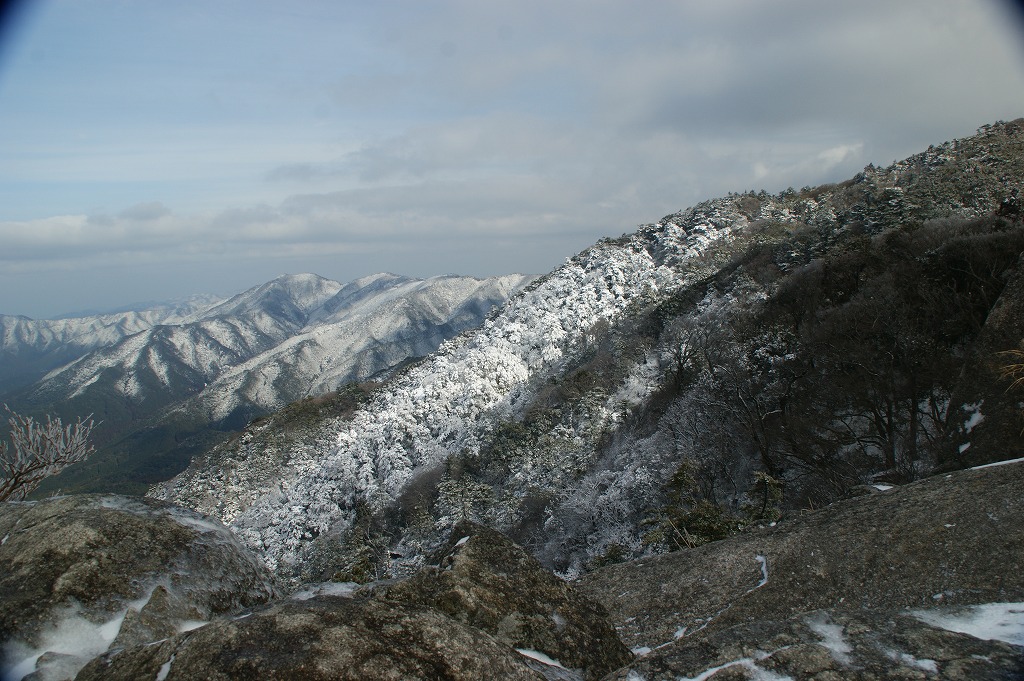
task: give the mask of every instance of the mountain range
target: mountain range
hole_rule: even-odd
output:
[[[345,395],[343,408],[315,411],[294,408],[252,425],[242,436],[197,456],[187,470],[149,493],[219,517],[280,576],[294,581],[378,577],[413,572],[456,521],[469,518],[505,532],[566,578],[633,557],[696,546],[803,509],[821,507],[867,486],[901,484],[945,470],[1024,455],[1018,403],[1002,370],[1021,347],[1024,237],[1019,198],[1024,176],[1024,121],[983,126],[974,137],[944,143],[886,168],[870,166],[846,182],[779,193],[745,192],[707,201],[612,240],[606,238],[515,294],[478,328],[445,342],[431,356],[366,392]]]
[[[290,402],[327,393],[349,383],[366,381],[428,353],[444,340],[479,324],[492,308],[531,279],[520,274],[486,279],[446,276],[423,280],[383,273],[342,284],[313,274],[285,275],[225,300],[205,296],[153,309],[77,319],[37,321],[21,317],[0,317],[4,373],[0,393],[13,408],[30,413],[51,413],[69,419],[90,414],[100,423],[94,433],[99,450],[89,463],[48,482],[50,490],[114,489],[142,491],[147,482],[163,479],[184,467],[193,453]]]

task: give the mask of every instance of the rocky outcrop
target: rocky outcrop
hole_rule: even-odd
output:
[[[563,681],[598,679],[633,659],[614,631],[605,610],[544,569],[522,549],[495,531],[465,521],[456,527],[445,547],[433,558],[437,563],[402,581],[372,584],[355,590],[328,584],[296,592],[293,597],[239,617],[220,619],[194,631],[182,632],[157,645],[137,645],[112,651],[89,664],[78,676],[79,681],[157,677],[164,679],[302,678],[307,679],[544,679]]]
[[[697,641],[685,641],[644,655],[632,666],[606,678],[610,680],[710,679],[716,681],[739,679],[813,679],[818,681],[940,679],[947,681],[1009,681],[1024,678],[1024,661],[1019,647],[998,641],[990,641],[932,626],[908,614],[893,614],[868,611],[834,611],[818,610],[784,621],[756,621],[713,633]]]
[[[80,681],[129,681],[158,678],[167,681],[254,679],[260,678],[347,681],[382,679],[428,679],[440,681],[476,681],[482,678],[537,681],[545,677],[527,667],[524,657],[486,635],[431,609],[362,598],[320,596],[304,601],[283,601],[247,616],[219,620],[194,631],[175,636],[159,644],[116,651],[92,661],[76,678]]]
[[[585,679],[596,679],[630,661],[633,657],[616,635],[603,608],[542,567],[532,556],[498,532],[463,520],[453,530],[445,546],[430,560],[435,565],[424,568],[407,580],[375,589],[373,594],[378,598],[433,607],[460,622],[481,629],[509,647],[541,652],[567,669],[580,670]]]
[[[1024,461],[937,476],[879,493],[859,497],[764,528],[695,549],[607,567],[583,578],[577,586],[607,607],[622,639],[640,655],[638,661],[612,678],[626,678],[631,670],[647,680],[678,677],[731,678],[755,667],[798,678],[1020,678],[1024,649],[947,632],[914,618],[940,622],[979,604],[1005,603],[1024,626],[1024,573],[1017,569],[1024,540]]]
[[[271,575],[218,521],[164,502],[108,495],[55,497],[44,501],[0,504],[0,644],[4,655],[0,667],[5,678],[20,676],[38,670],[41,678],[69,678],[91,658],[113,646],[155,641],[218,616],[264,603],[277,594]]]

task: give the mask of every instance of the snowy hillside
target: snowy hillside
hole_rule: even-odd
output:
[[[864,288],[862,308],[871,313],[890,279],[917,266],[951,300],[927,297],[928,305],[963,305],[965,330],[943,341],[962,357],[1013,270],[1022,231],[1005,223],[1019,213],[1024,126],[1014,123],[984,127],[977,137],[944,144],[887,168],[870,167],[849,182],[773,195],[752,192],[709,201],[613,240],[605,239],[517,294],[479,329],[447,342],[430,358],[395,377],[351,415],[327,417],[294,435],[285,449],[266,445],[276,435],[266,423],[252,428],[236,442],[216,450],[152,493],[221,517],[282,576],[364,555],[373,541],[384,542],[412,565],[440,534],[463,516],[518,534],[548,563],[571,575],[593,560],[656,549],[664,540],[665,509],[714,509],[727,525],[730,503],[739,513],[763,487],[760,517],[772,509],[778,485],[799,496],[849,488],[861,476],[907,460],[903,475],[915,475],[922,465],[918,442],[941,439],[943,404],[960,369],[945,367],[933,387],[908,356],[908,365],[929,392],[911,401],[892,391],[891,441],[876,438],[869,414],[848,416],[852,403],[824,404],[814,396],[841,394],[823,387],[845,371],[844,356],[820,355],[837,347],[835,339],[820,341],[793,297],[822,289],[824,301],[807,300],[841,328],[851,292]],[[981,284],[955,279],[976,261],[993,274]],[[897,258],[873,279],[856,279],[872,258]],[[827,267],[854,268],[853,283],[820,281]],[[799,422],[784,409],[788,398],[823,420]],[[880,394],[870,374],[849,387],[872,399]],[[910,303],[924,309],[916,289],[907,289]],[[810,492],[806,481],[831,477]]]
[[[586,333],[599,321],[617,319],[632,303],[680,286],[703,271],[700,258],[715,241],[748,224],[748,219],[725,200],[705,203],[668,221],[646,227],[620,243],[606,242],[589,249],[516,296],[478,331],[444,344],[429,361],[403,374],[339,431],[330,450],[306,449],[292,452],[286,468],[270,478],[258,452],[216,491],[220,508],[203,508],[229,521],[244,540],[263,551],[271,565],[295,563],[309,540],[327,532],[347,529],[358,498],[380,509],[395,498],[416,470],[442,464],[452,452],[476,452],[487,429],[528,402],[539,378],[553,373],[586,342]],[[206,475],[191,476],[189,471],[158,495],[178,500],[189,496],[188,484],[207,484]]]

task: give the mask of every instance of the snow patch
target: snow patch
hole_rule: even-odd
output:
[[[1018,458],[1014,459],[995,462],[987,464],[976,466],[971,468],[971,470],[979,470],[987,468],[1019,463],[1024,462],[1024,458]]]
[[[1024,602],[1006,602],[977,605],[953,612],[915,611],[911,613],[914,617],[930,625],[951,631],[967,634],[983,640],[997,640],[1019,646],[1024,646]]]
[[[304,601],[317,596],[330,596],[351,597],[354,592],[358,589],[360,585],[354,582],[325,582],[311,585],[306,588],[291,594],[290,599]]]
[[[769,653],[763,653],[754,658],[743,658],[731,661],[718,666],[707,669],[695,677],[679,677],[679,681],[705,681],[724,669],[739,667],[747,672],[746,677],[752,681],[792,681],[792,676],[780,675],[760,667],[755,663],[768,657]]]
[[[827,614],[820,613],[805,620],[808,627],[818,636],[822,639],[821,644],[829,650],[836,661],[844,665],[850,665],[852,661],[849,654],[854,650],[843,636],[843,627],[830,621]]]
[[[972,404],[964,404],[960,408],[967,413],[967,417],[963,424],[963,429],[966,434],[970,434],[974,427],[981,423],[985,419],[980,409],[984,401],[980,401]]]
[[[460,546],[466,543],[470,538],[469,536],[465,536],[461,538],[455,543],[455,546]]]
[[[517,652],[524,656],[532,659],[546,665],[562,669],[568,669],[561,664],[561,663],[542,652],[530,649],[520,648],[516,648]]]
[[[175,654],[172,654],[169,660],[160,667],[157,674],[155,681],[166,681],[170,671],[171,666],[175,658]]]
[[[60,667],[55,676],[72,677],[92,659],[105,652],[118,634],[127,612],[127,608],[118,612],[110,620],[97,624],[84,617],[81,607],[77,605],[62,608],[57,614],[57,622],[41,632],[38,646],[34,647],[16,639],[8,641],[3,647],[3,664],[0,668],[0,677],[6,681],[18,681],[37,670],[37,662],[46,653],[56,653],[61,656],[52,665]],[[43,678],[49,678],[50,674],[45,673],[39,674]]]
[[[929,659],[920,659],[916,658],[912,655],[906,653],[894,651],[886,651],[886,655],[892,659],[904,665],[915,667],[929,673],[938,673],[938,666],[935,660]]]

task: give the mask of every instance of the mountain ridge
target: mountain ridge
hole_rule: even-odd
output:
[[[943,239],[1019,250],[1018,201],[1024,164],[1024,122],[983,126],[975,137],[945,143],[883,169],[870,166],[847,182],[772,195],[750,192],[709,200],[615,239],[604,239],[526,287],[475,331],[446,342],[432,356],[394,378],[349,417],[316,424],[287,452],[264,457],[258,436],[244,438],[149,493],[186,504],[221,498],[198,509],[222,518],[281,575],[317,568],[353,550],[348,533],[368,521],[399,556],[392,569],[413,569],[437,535],[461,517],[475,518],[526,539],[547,564],[571,576],[604,556],[641,554],[655,535],[643,526],[674,493],[667,481],[685,478],[689,455],[679,459],[682,433],[688,401],[709,390],[738,390],[731,399],[754,410],[746,415],[722,402],[706,402],[733,421],[714,426],[737,443],[726,479],[711,478],[712,487],[732,481],[729,504],[750,507],[756,484],[762,484],[766,513],[775,483],[787,486],[797,504],[807,494],[841,494],[855,481],[888,465],[867,416],[850,422],[858,437],[826,465],[802,460],[778,430],[771,400],[785,400],[786,384],[800,386],[802,352],[822,352],[813,337],[801,338],[800,317],[758,340],[751,321],[790,294],[785,282],[813,276],[827,262],[850,268],[872,253],[901,253]],[[896,425],[919,439],[938,440],[939,421],[924,423],[915,405]],[[925,468],[893,441],[893,459],[913,463],[902,475],[920,475]],[[946,271],[939,253],[907,259],[934,268],[940,281]],[[748,404],[743,392],[754,379],[775,381]],[[715,346],[696,347],[703,328],[722,336]],[[230,475],[219,475],[217,455],[231,460]],[[991,305],[1000,287],[972,305]],[[806,465],[815,483],[798,482]],[[836,475],[835,492],[820,476]],[[849,293],[836,288],[836,306]]]

